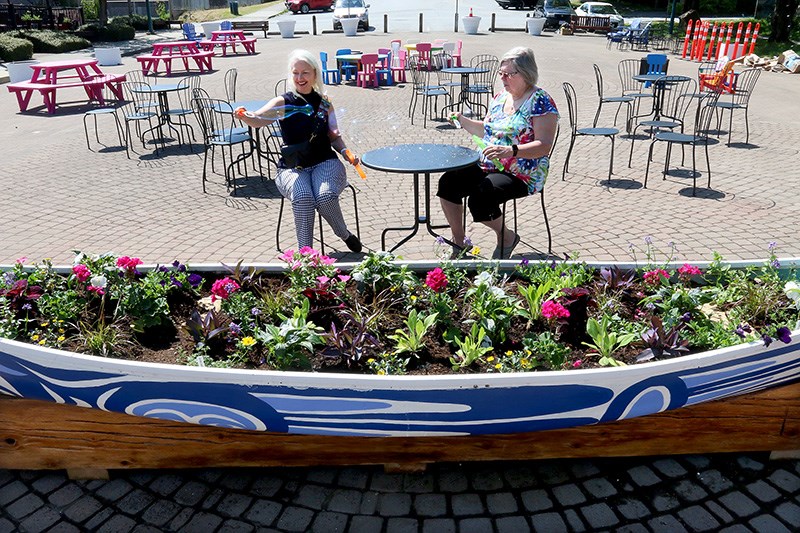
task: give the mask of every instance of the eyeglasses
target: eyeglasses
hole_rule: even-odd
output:
[[[508,72],[498,71],[498,76],[504,79],[512,78],[518,74],[519,74],[519,71]]]

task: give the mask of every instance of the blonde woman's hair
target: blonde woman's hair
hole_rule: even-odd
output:
[[[525,47],[515,47],[508,51],[500,60],[500,64],[513,63],[515,68],[531,87],[535,86],[538,82],[538,67],[535,59],[533,49]]]
[[[312,67],[315,73],[315,80],[312,88],[320,95],[325,95],[325,92],[321,74],[321,66],[319,61],[315,55],[308,51],[303,49],[296,49],[290,53],[288,61],[287,89],[296,93],[292,71],[294,64],[299,61],[305,62]]]

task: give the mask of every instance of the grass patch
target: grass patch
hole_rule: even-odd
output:
[[[223,19],[234,20],[238,17],[231,14],[228,7],[215,9],[192,11],[185,13],[181,16],[181,20],[200,23],[214,21]],[[240,6],[239,11],[241,16],[248,15],[265,8],[277,4],[283,5],[285,2],[278,0],[272,1],[250,6]]]

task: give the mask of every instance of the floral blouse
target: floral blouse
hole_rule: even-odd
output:
[[[509,116],[503,111],[504,103],[510,94],[504,91],[493,98],[484,122],[484,134],[483,141],[487,143],[507,146],[525,144],[535,140],[532,122],[533,117],[554,113],[558,116],[558,111],[552,98],[543,89],[536,87],[530,98],[524,102],[516,112]],[[549,169],[549,156],[533,159],[514,157],[500,159],[500,163],[504,166],[504,171],[520,179],[526,183],[530,195],[541,191],[545,183]],[[481,156],[480,165],[485,172],[497,172],[497,168],[493,162]]]

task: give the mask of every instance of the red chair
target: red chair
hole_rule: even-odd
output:
[[[433,70],[433,66],[431,52],[431,43],[425,43],[421,42],[416,44],[417,58],[417,69]]]
[[[357,85],[363,87],[367,87],[367,84],[371,82],[374,87],[378,87],[378,78],[376,72],[376,68],[378,61],[378,54],[363,54],[360,60],[360,69],[357,74]]]

